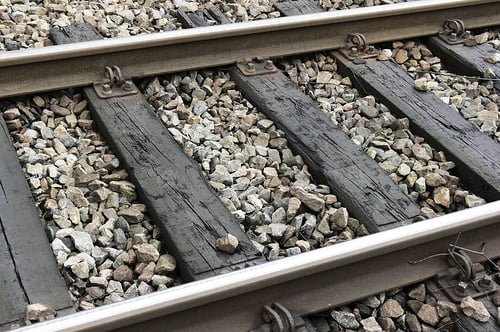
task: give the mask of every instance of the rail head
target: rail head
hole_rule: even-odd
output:
[[[249,57],[270,56],[282,56],[326,50],[344,47],[347,34],[354,32],[364,33],[370,43],[432,35],[442,30],[443,23],[450,18],[462,19],[468,29],[496,25],[500,25],[500,3],[495,0],[424,0],[419,1],[347,10],[286,17],[249,22],[197,28],[65,45],[52,46],[44,48],[0,53],[0,98],[10,96],[88,85],[102,78],[105,66],[118,65],[127,77],[140,77],[224,65]]]
[[[296,16],[292,16],[222,25],[210,26],[140,35],[120,38],[107,39],[64,45],[57,45],[36,49],[11,51],[0,54],[0,67],[45,61],[50,61],[65,58],[70,58],[137,49],[200,41],[221,38],[236,37],[244,35],[325,25],[395,16],[444,10],[455,8],[463,8],[474,5],[499,2],[496,0],[424,0],[419,1],[389,4],[383,6],[363,7],[348,10],[332,11]]]
[[[283,299],[295,296],[291,294],[282,294],[284,289],[277,289],[288,283],[303,285],[302,281],[312,277],[322,280],[321,276],[327,276],[329,281],[339,270],[360,271],[359,263],[363,261],[364,277],[373,282],[364,286],[365,296],[377,293],[379,285],[384,280],[373,280],[366,262],[372,262],[375,267],[381,262],[389,265],[400,264],[394,271],[406,271],[409,260],[440,250],[446,251],[449,241],[461,233],[467,234],[464,240],[480,246],[478,239],[489,239],[490,248],[488,253],[494,255],[500,254],[500,246],[496,245],[498,233],[490,230],[499,228],[500,221],[500,201],[477,207],[379,233],[276,261],[200,281],[178,286],[168,290],[136,298],[19,329],[20,332],[37,331],[102,331],[112,329],[126,330],[130,326],[172,316],[168,323],[176,324],[175,315],[182,313],[184,318],[195,310],[208,310],[213,313],[223,309],[217,306],[227,306],[226,301],[244,296],[249,296],[263,290]],[[329,299],[331,306],[346,303],[336,299]],[[423,272],[420,281],[430,277]],[[425,262],[420,269],[426,271]],[[393,278],[398,278],[397,274],[393,274]],[[445,263],[443,258],[440,267]],[[431,269],[437,269],[435,264]],[[299,307],[296,312],[303,310]]]

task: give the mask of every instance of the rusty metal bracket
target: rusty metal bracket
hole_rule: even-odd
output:
[[[438,287],[454,302],[459,303],[464,297],[469,296],[475,299],[483,298],[496,292],[500,287],[498,283],[500,275],[497,273],[489,274],[482,265],[476,263],[471,267],[475,277],[469,280],[461,280],[462,275],[460,269],[456,268],[451,268],[446,271],[439,274],[435,280]]]
[[[477,251],[471,250],[457,245],[458,239],[456,243],[449,245],[448,253],[450,263],[453,267],[437,275],[435,279],[438,286],[452,301],[459,303],[464,297],[469,296],[475,299],[483,298],[496,292],[500,287],[498,283],[500,280],[500,269],[492,260],[488,259],[488,261],[492,266],[493,272],[489,273],[482,264],[474,263],[468,254],[480,255],[487,258],[484,252],[486,243],[483,243],[481,250]]]
[[[96,93],[101,99],[116,97],[120,97],[137,94],[139,91],[138,89],[132,81],[124,79],[121,71],[119,67],[115,65],[111,67],[105,66],[104,79],[93,83],[93,86]]]
[[[417,261],[410,261],[409,264],[417,264],[433,258],[442,257],[448,257],[451,268],[436,274],[434,278],[438,289],[430,289],[430,291],[435,293],[441,291],[445,293],[452,301],[459,303],[464,297],[468,296],[477,299],[487,296],[494,293],[500,289],[500,266],[485,254],[486,243],[483,242],[480,250],[473,250],[458,245],[462,233],[458,233],[456,240],[453,244],[449,243],[447,252],[432,255]],[[482,264],[474,263],[469,254],[480,256],[486,260],[489,265],[489,269],[486,269]]]
[[[278,71],[272,60],[268,59],[260,58],[256,58],[255,60],[249,59],[245,59],[236,63],[237,68],[246,76],[254,76],[267,74],[274,73]]]
[[[443,26],[444,30],[438,34],[439,38],[446,42],[446,43],[450,45],[465,44],[468,46],[473,46],[476,44],[474,39],[471,35],[470,31],[466,30],[465,25],[463,21],[459,19],[450,19],[445,22]]]
[[[352,33],[348,35],[346,42],[346,48],[340,49],[340,52],[348,59],[352,61],[357,64],[361,64],[366,63],[366,59],[375,58],[379,55],[380,51],[373,46],[374,45],[369,45],[364,35],[360,33]]]
[[[257,329],[252,330],[249,332],[306,332],[305,321],[300,317],[294,317],[287,308],[279,303],[275,302],[270,305],[265,305],[263,308],[263,314],[262,312],[263,319],[266,323],[261,326]]]

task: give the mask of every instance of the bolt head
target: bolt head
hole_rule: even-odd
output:
[[[274,68],[274,64],[273,64],[272,60],[266,60],[265,63],[264,68],[268,70],[272,70]]]
[[[103,91],[107,93],[108,93],[112,91],[112,88],[110,84],[106,83],[105,82],[102,86]]]
[[[126,91],[130,91],[133,90],[133,85],[131,81],[125,81],[123,85],[122,84],[122,89]]]
[[[246,70],[251,71],[251,72],[255,71],[255,65],[251,62],[247,62],[245,66]]]
[[[478,281],[478,285],[483,288],[487,289],[491,289],[493,285],[493,281],[492,278],[488,275],[486,275]]]
[[[467,283],[463,282],[460,282],[455,286],[454,291],[457,295],[462,296],[466,296],[467,292],[467,287],[468,287]]]

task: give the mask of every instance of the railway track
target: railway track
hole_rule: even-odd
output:
[[[313,327],[308,316],[383,292],[424,281],[434,301],[446,299],[461,303],[469,295],[490,314],[472,319],[466,309],[435,318],[437,310],[422,299],[415,311],[412,327],[398,314],[389,317],[404,327],[496,330],[498,234],[500,184],[497,80],[499,69],[494,41],[486,43],[495,33],[470,35],[465,29],[491,29],[500,24],[498,1],[423,1],[327,13],[314,1],[297,0],[275,4],[282,18],[234,24],[220,11],[177,11],[182,30],[106,41],[92,26],[84,24],[51,30],[51,39],[58,46],[0,53],[0,108],[3,112],[0,152],[2,262],[7,268],[0,274],[2,301],[7,309],[1,315],[0,328],[19,327],[19,321],[58,318],[23,328],[27,330],[154,330],[166,326],[174,330],[306,330]],[[469,98],[456,112],[442,101],[458,98],[456,94],[445,95],[434,80],[448,74],[464,85],[464,75],[482,89],[462,94]],[[336,315],[353,315],[343,309],[333,314],[337,330],[351,326]],[[425,37],[418,48],[413,41],[392,43],[392,52],[383,46],[389,41]],[[441,73],[441,63],[453,72]],[[41,92],[82,87],[64,92]],[[369,321],[375,330],[383,323]],[[201,70],[213,66],[230,66],[219,69]],[[484,105],[472,115],[471,107]],[[89,311],[74,311],[109,304]],[[35,98],[15,97],[36,93]],[[156,290],[163,291],[131,299]],[[300,55],[324,51],[313,56]]]

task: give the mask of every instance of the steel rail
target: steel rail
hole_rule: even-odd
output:
[[[447,267],[446,258],[442,257],[428,260],[413,266],[407,262],[447,251],[448,244],[456,242],[457,234],[461,232],[460,245],[478,251],[482,242],[486,241],[486,254],[492,257],[500,256],[500,201],[368,236],[310,252],[200,281],[178,286],[168,290],[109,305],[20,329],[19,332],[38,331],[103,331],[107,330],[128,331],[162,331],[166,329],[173,331],[244,331],[257,327],[262,323],[260,316],[262,306],[277,301],[284,305],[295,315],[305,315],[347,303],[383,291],[427,279]]]
[[[166,32],[130,37],[54,46],[38,49],[6,52],[0,53],[0,97],[4,97],[88,85],[103,77],[104,66],[119,65],[126,76],[141,77],[229,64],[241,59],[251,57],[274,57],[334,49],[343,47],[348,34],[354,32],[364,33],[370,43],[432,35],[438,33],[447,19],[462,19],[468,29],[500,25],[500,2],[496,0],[426,0],[420,1],[280,18],[257,21]]]

